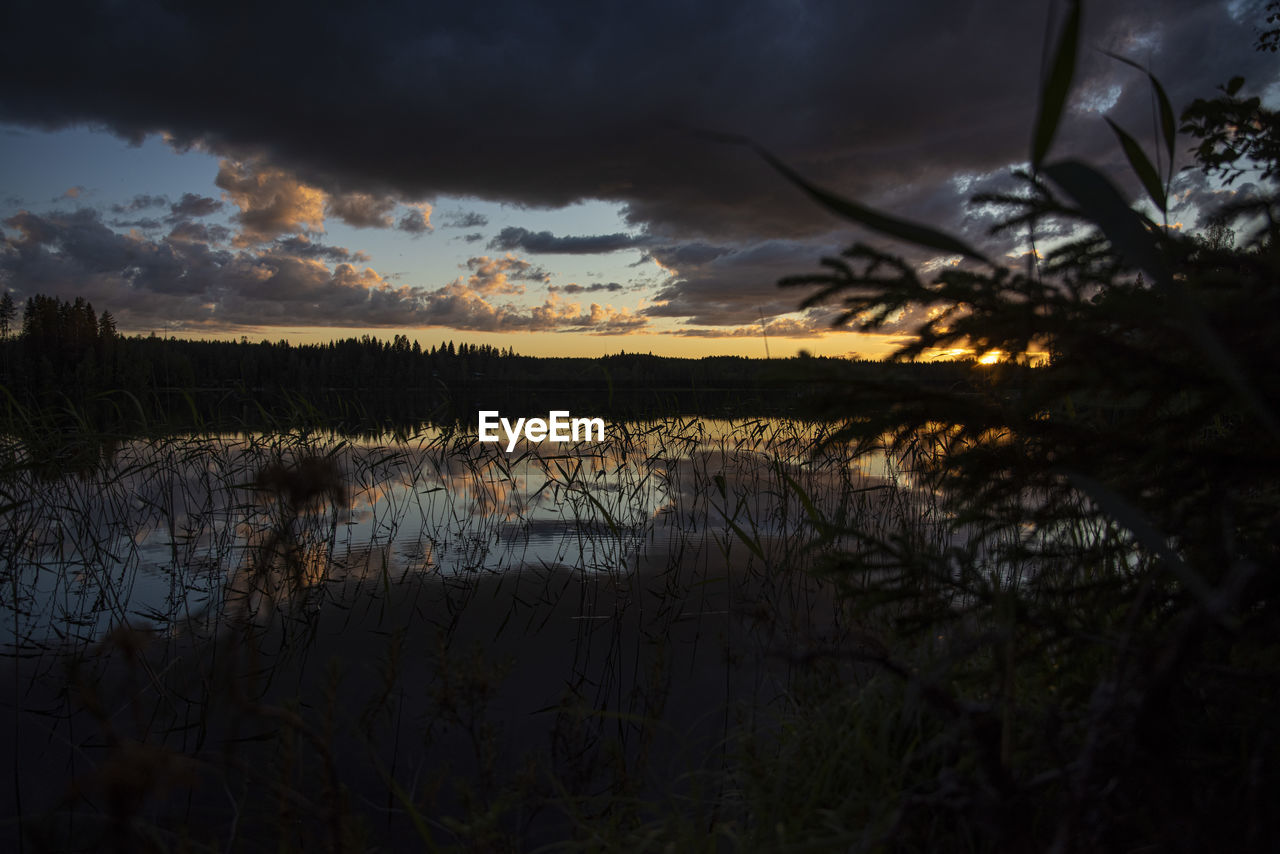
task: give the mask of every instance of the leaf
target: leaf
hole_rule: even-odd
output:
[[[767,562],[767,559],[757,538],[750,535],[732,519],[731,519],[721,510],[727,523],[738,537],[754,555],[763,561]]]
[[[1081,4],[1075,0],[1071,4],[1057,47],[1049,75],[1045,81],[1038,106],[1039,112],[1034,130],[1031,161],[1034,169],[1038,169],[1049,149],[1064,110],[1075,67],[1081,15]]]
[[[1088,219],[1097,225],[1122,259],[1133,268],[1145,271],[1158,283],[1168,283],[1171,277],[1158,249],[1155,240],[1146,227],[1142,217],[1132,209],[1112,183],[1098,171],[1079,161],[1069,160],[1043,166],[1043,172],[1062,188]]]
[[[1167,211],[1167,198],[1157,171],[1145,154],[1136,140],[1109,118],[1105,119],[1119,139],[1128,160],[1152,200],[1161,212]]]
[[[1163,87],[1157,78],[1149,72],[1149,77],[1157,96],[1159,106],[1162,132],[1165,140],[1169,161],[1170,177],[1173,173],[1173,163],[1175,155],[1176,137],[1176,129],[1175,116],[1168,97]]]
[[[826,519],[816,506],[808,494],[798,482],[788,473],[780,467],[779,471],[789,487],[794,491],[813,524],[820,530],[828,529],[829,525]]]
[[[604,505],[586,488],[580,491],[600,512],[603,516],[612,534],[617,538],[622,536],[619,526],[612,515]]]
[[[788,165],[755,143],[749,143],[758,154],[790,181],[798,186],[816,201],[831,212],[843,218],[890,236],[919,246],[936,249],[947,253],[960,254],[990,264],[986,256],[956,238],[931,228],[883,214],[868,207],[825,190],[805,180]]]
[[[1252,386],[1216,333],[1206,322],[1184,284],[1174,280],[1153,237],[1138,214],[1130,208],[1111,182],[1091,167],[1077,161],[1066,161],[1045,166],[1043,171],[1069,195],[1085,215],[1098,226],[1127,264],[1150,274],[1154,282],[1171,293],[1181,321],[1188,333],[1226,381],[1254,411],[1271,434],[1280,440],[1280,421],[1259,393]]]
[[[1108,51],[1102,51],[1107,56],[1141,71],[1147,75],[1156,94],[1160,116],[1161,131],[1165,143],[1170,164],[1170,174],[1172,175],[1172,164],[1175,156],[1176,136],[1175,115],[1166,92],[1159,80],[1149,69],[1132,60]]]
[[[1234,75],[1226,85],[1224,90],[1228,96],[1235,96],[1242,87],[1245,81],[1243,77]]]
[[[1121,496],[1099,481],[1078,472],[1068,471],[1065,476],[1077,489],[1087,495],[1101,511],[1131,532],[1139,543],[1154,554],[1159,556],[1164,564],[1200,602],[1207,612],[1216,619],[1226,621],[1220,602],[1209,584],[1169,546],[1167,537],[1157,530],[1142,512]]]
[[[749,137],[699,128],[685,128],[690,132],[710,140],[749,147],[781,174],[826,209],[840,217],[895,238],[924,247],[961,255],[991,264],[987,257],[957,238],[931,228],[887,215],[819,187],[800,176],[794,169]]]

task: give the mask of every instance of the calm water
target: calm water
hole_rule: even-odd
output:
[[[792,564],[804,544],[816,537],[805,501],[831,520],[846,516],[862,489],[899,478],[881,453],[854,459],[846,446],[812,454],[830,428],[816,423],[769,420],[670,419],[610,424],[605,443],[519,445],[510,453],[465,433],[433,429],[408,437],[353,441],[333,436],[222,435],[128,442],[92,472],[51,478],[22,470],[5,487],[20,504],[0,517],[3,635],[7,644],[27,648],[94,640],[116,625],[174,626],[216,615],[268,573],[303,582],[289,588],[316,609],[325,601],[325,590],[353,579],[397,581],[412,577],[454,577],[527,568],[561,568],[583,573],[620,573],[669,559],[723,562],[730,552],[763,563],[786,552]]]
[[[0,532],[6,704],[13,718],[0,737],[0,763],[17,783],[0,816],[0,848],[14,851],[21,834],[38,827],[42,850],[94,850],[143,830],[206,841],[217,850],[330,850],[342,824],[363,829],[351,849],[421,850],[422,827],[401,804],[418,804],[434,840],[466,850],[530,850],[574,836],[585,815],[646,800],[663,810],[733,764],[731,740],[771,728],[799,684],[832,675],[807,651],[837,648],[858,635],[835,581],[809,571],[848,545],[827,523],[845,521],[885,538],[922,519],[927,508],[882,453],[856,457],[847,445],[823,444],[830,426],[781,420],[671,419],[610,424],[603,444],[518,446],[510,455],[467,434],[439,430],[359,441],[324,435],[221,435],[129,442],[83,473],[53,475],[47,466],[10,466]]]

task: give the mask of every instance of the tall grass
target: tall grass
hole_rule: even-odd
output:
[[[385,838],[439,846],[522,848],[535,840],[625,845],[691,831],[693,814],[739,834],[750,820],[738,771],[746,733],[759,733],[754,755],[768,749],[819,655],[857,630],[834,582],[809,572],[850,544],[849,530],[896,529],[909,518],[926,522],[915,493],[886,457],[873,475],[851,446],[830,442],[831,425],[773,420],[668,420],[614,424],[605,443],[518,448],[508,455],[456,428],[433,428],[371,442],[313,430],[123,439],[94,466],[56,477],[40,469],[29,444],[8,438],[5,490],[19,499],[2,515],[7,644],[21,680],[15,742],[37,733],[60,745],[35,752],[63,770],[49,774],[14,747],[14,773],[32,795],[21,804],[24,828],[55,849],[83,837],[168,850],[195,842],[223,849],[318,845],[348,850]],[[65,661],[79,662],[63,694],[29,680],[52,677]],[[112,801],[119,774],[131,775],[131,794]],[[173,787],[187,794],[176,805],[161,795]]]

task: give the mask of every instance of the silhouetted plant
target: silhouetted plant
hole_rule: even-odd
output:
[[[913,245],[965,256],[966,262],[926,281],[906,260],[861,242],[824,263],[824,272],[783,279],[784,286],[820,286],[804,305],[842,298],[841,321],[872,332],[901,310],[924,308],[928,317],[895,356],[907,361],[938,347],[1007,354],[983,382],[946,389],[870,383],[856,387],[858,413],[837,436],[875,444],[885,437],[911,461],[922,494],[941,497],[951,535],[939,544],[854,532],[863,544],[842,560],[851,606],[883,634],[873,645],[842,654],[873,663],[911,688],[902,701],[947,725],[934,744],[946,759],[939,770],[907,777],[888,806],[897,818],[873,846],[938,848],[977,839],[997,850],[1203,850],[1207,847],[1262,851],[1280,838],[1268,806],[1280,793],[1276,718],[1277,560],[1280,543],[1280,359],[1274,346],[1280,306],[1280,246],[1274,193],[1224,207],[1207,239],[1184,235],[1134,210],[1108,178],[1084,162],[1048,158],[1075,66],[1080,4],[1072,4],[1045,82],[1029,170],[1016,173],[1023,192],[978,198],[1015,211],[995,230],[1037,230],[1051,222],[1068,237],[1020,270],[1000,266],[953,236],[885,216],[816,187],[767,154],[768,160],[834,214]],[[1265,183],[1280,169],[1280,123],[1256,98],[1241,101],[1238,77],[1216,99],[1197,101],[1181,116],[1200,169],[1229,181],[1255,169]],[[1131,166],[1157,211],[1166,211],[1173,174],[1174,120],[1162,87],[1148,74],[1156,95],[1162,152],[1153,163],[1133,136],[1111,124]]]

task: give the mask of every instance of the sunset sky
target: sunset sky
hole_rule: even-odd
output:
[[[1010,188],[1009,170],[1026,160],[1046,41],[1067,3],[1008,0],[894,3],[743,0],[732,2],[545,4],[522,1],[437,6],[425,2],[328,4],[10,3],[0,17],[0,283],[21,300],[35,293],[86,297],[129,332],[310,341],[365,334],[488,344],[530,355],[596,355],[627,350],[670,355],[765,354],[764,325],[772,354],[882,355],[912,323],[908,315],[879,337],[831,330],[831,308],[794,311],[805,293],[777,288],[779,277],[808,271],[861,235],[817,208],[752,152],[690,131],[699,128],[751,137],[820,183],[901,216],[944,227],[1013,260],[1023,247],[985,237],[997,213],[964,205],[973,193]],[[1112,172],[1137,196],[1105,114],[1154,150],[1150,90],[1143,75],[1103,55],[1102,48],[1150,65],[1179,109],[1240,73],[1250,94],[1280,97],[1280,58],[1253,50],[1265,3],[1117,0],[1086,4],[1082,55],[1070,107],[1051,156],[1079,156]],[[1194,230],[1228,191],[1189,171],[1176,179],[1173,221]],[[953,260],[921,254],[912,258],[928,269]],[[1249,192],[1249,175],[1229,189]]]

